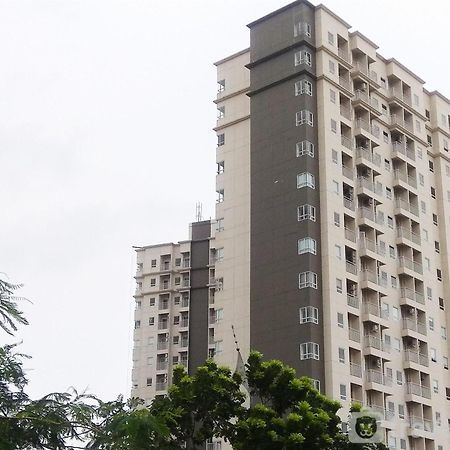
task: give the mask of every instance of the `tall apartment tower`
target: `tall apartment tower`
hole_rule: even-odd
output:
[[[233,328],[245,357],[251,348],[263,352],[266,358],[279,358],[296,369],[298,374],[311,376],[323,393],[342,402],[344,419],[351,403],[357,401],[381,413],[387,441],[391,448],[424,450],[449,448],[448,435],[450,424],[450,378],[448,368],[448,310],[450,239],[450,101],[440,94],[424,90],[424,81],[396,60],[383,58],[377,51],[378,47],[360,32],[349,32],[350,25],[326,8],[303,1],[297,1],[250,24],[250,48],[217,62],[217,198],[215,243],[222,257],[214,269],[222,287],[215,295],[216,321],[215,327],[216,359],[228,365],[235,365]]]
[[[450,319],[450,101],[438,92],[424,89],[424,81],[395,59],[386,59],[377,52],[378,46],[324,6],[298,0],[249,24],[251,47],[217,62],[217,193],[216,220],[197,269],[208,274],[209,284],[202,284],[201,320],[194,322],[205,330],[170,328],[172,335],[189,332],[190,371],[207,355],[233,368],[237,364],[236,339],[245,359],[251,349],[260,350],[267,359],[276,358],[295,368],[298,374],[310,376],[323,393],[343,403],[342,416],[345,420],[351,401],[365,404],[382,414],[387,443],[392,449],[449,450],[450,409],[449,342],[447,335]],[[145,365],[146,358],[164,359],[176,356],[174,340],[164,358],[149,344],[159,340],[158,331],[137,331],[136,393],[150,400],[158,391],[145,385],[148,377],[162,375]],[[137,277],[146,292],[154,278],[162,280],[166,274],[159,265],[157,277],[146,274],[154,269],[152,260],[163,263],[165,255],[191,254],[193,277],[194,241],[139,249],[138,266],[146,275]],[[136,318],[148,330],[149,310],[144,310],[144,302],[161,296],[138,295]],[[189,321],[195,320],[195,291],[191,280]],[[201,334],[200,354],[193,342],[194,333]],[[156,382],[170,381],[170,371],[166,371]],[[181,318],[181,304],[168,313]],[[210,449],[220,449],[220,442],[209,443]]]

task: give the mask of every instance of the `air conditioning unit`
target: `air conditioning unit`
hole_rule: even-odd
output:
[[[362,91],[366,91],[367,89],[367,83],[363,82],[361,85],[361,89]]]
[[[375,323],[372,327],[372,331],[374,332],[378,332],[379,330],[379,326],[376,324]]]
[[[409,307],[409,311],[408,311],[410,315],[414,315],[415,313],[415,309],[411,307],[410,309]]]
[[[410,346],[412,349],[416,349],[417,348],[417,344],[414,340],[413,342],[411,342]]]
[[[382,363],[380,359],[378,359],[376,363],[376,365],[379,369],[380,368],[382,367]]]

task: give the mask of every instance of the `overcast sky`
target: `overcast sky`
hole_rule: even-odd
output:
[[[248,46],[248,22],[289,3],[281,0],[0,0],[0,197],[2,207],[0,225],[0,272],[5,272],[11,281],[26,284],[20,292],[34,302],[23,306],[31,324],[21,330],[16,340],[23,339],[22,349],[34,357],[26,363],[32,383],[31,390],[35,396],[73,386],[93,392],[108,400],[120,393],[129,395],[130,383],[134,256],[131,246],[187,239],[189,222],[194,219],[196,201],[202,201],[205,219],[214,214],[215,108],[212,101],[216,94],[214,61]],[[450,41],[448,37],[449,1],[378,0],[370,3],[360,0],[329,0],[326,5],[380,46],[379,52],[386,57],[394,56],[427,81],[427,89],[437,89],[450,98]]]

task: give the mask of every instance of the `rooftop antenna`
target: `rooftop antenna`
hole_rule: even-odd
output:
[[[197,202],[196,205],[196,210],[195,217],[197,222],[199,222],[203,220],[202,215],[202,204],[201,202]]]

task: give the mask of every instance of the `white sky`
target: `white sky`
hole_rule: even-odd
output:
[[[108,400],[120,393],[129,394],[130,385],[132,304],[134,255],[130,246],[187,239],[188,222],[193,221],[196,201],[202,201],[205,219],[213,214],[214,206],[215,108],[212,102],[216,91],[214,61],[249,46],[247,23],[288,3],[284,0],[0,0],[0,198],[3,212],[0,222],[0,271],[7,273],[11,281],[25,283],[21,293],[34,302],[24,307],[32,325],[22,329],[17,338],[25,340],[21,349],[34,357],[28,364],[33,396],[73,386],[91,391]],[[418,1],[380,0],[371,3],[360,0],[328,0],[326,5],[380,46],[379,52],[386,57],[394,56],[428,82],[427,87],[450,97],[450,41],[448,37],[449,2],[445,0]]]

